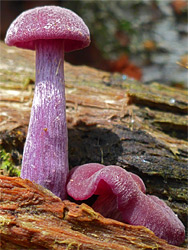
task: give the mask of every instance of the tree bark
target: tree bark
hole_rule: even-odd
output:
[[[66,102],[66,106],[69,140],[69,167],[91,162],[98,162],[106,165],[115,164],[120,166],[139,175],[145,182],[148,193],[156,195],[165,201],[177,214],[187,228],[187,212],[188,188],[187,181],[188,177],[187,158],[188,147],[187,136],[187,116],[188,104],[186,91],[169,87],[158,83],[153,83],[146,85],[129,79],[123,80],[127,77],[117,74],[112,74],[100,71],[84,66],[75,67],[65,63]],[[34,88],[34,52],[7,46],[1,42],[1,55],[0,72],[1,76],[0,87],[0,129],[1,149],[9,153],[11,162],[19,169],[21,164],[22,154],[29,120]],[[6,168],[1,168],[1,174],[7,174]]]
[[[12,177],[0,176],[1,199],[0,210],[1,240],[1,249],[7,250],[14,249],[53,249],[115,249],[127,249],[160,249],[168,250],[181,248],[169,245],[165,241],[158,238],[148,229],[142,226],[133,226],[102,217],[99,213],[97,213],[90,207],[85,204],[78,205],[67,200],[63,201],[44,188],[27,180],[16,177]]]

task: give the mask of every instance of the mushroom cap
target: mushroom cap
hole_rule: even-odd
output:
[[[5,43],[10,46],[14,46],[19,47],[24,49],[28,49],[35,50],[35,44],[36,40],[49,39],[60,39],[64,40],[64,51],[68,52],[81,49],[88,46],[90,43],[90,36],[89,29],[81,18],[75,13],[68,9],[57,6],[45,6],[31,9],[21,13],[12,23],[7,31],[5,39]]]
[[[96,163],[89,163],[74,168],[69,172],[69,176],[67,184],[67,194],[76,200],[85,200],[89,198],[93,195],[99,195],[92,206],[95,210],[104,216],[123,221],[132,225],[143,225],[151,230],[159,237],[168,241],[169,244],[181,245],[185,238],[185,227],[176,215],[166,203],[155,196],[147,195],[145,193],[145,186],[140,177],[125,170],[118,166],[106,166]]]

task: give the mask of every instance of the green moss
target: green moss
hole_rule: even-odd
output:
[[[4,149],[0,149],[0,172],[2,175],[11,176],[20,176],[20,171],[17,167],[17,166],[14,165],[11,159],[11,157],[10,153],[7,153]]]
[[[0,228],[2,228],[6,225],[9,225],[11,222],[11,220],[6,218],[5,216],[0,215]]]
[[[34,82],[34,74],[30,72],[24,71],[20,72],[16,72],[8,70],[5,70],[1,69],[1,82],[4,84],[1,87],[1,88],[6,89],[23,89],[23,87],[27,87],[29,84],[33,84]]]
[[[25,78],[24,83],[24,89],[27,89],[30,84],[34,84],[35,83],[33,79],[29,77],[27,78]]]

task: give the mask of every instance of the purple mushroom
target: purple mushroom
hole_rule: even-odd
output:
[[[80,49],[89,45],[90,41],[89,30],[81,18],[73,12],[67,9],[56,6],[44,6],[25,11],[13,21],[7,32],[5,40],[6,44],[10,46],[15,46],[26,49],[36,50],[36,78],[35,91],[27,136],[24,149],[21,174],[21,178],[26,178],[39,184],[49,189],[55,194],[63,199],[66,197],[66,183],[68,172],[68,147],[66,116],[64,73],[64,52],[67,52]]]
[[[101,213],[103,216],[115,219],[134,225],[143,225],[151,230],[159,237],[166,240],[169,244],[179,245],[184,241],[185,235],[185,227],[171,209],[161,200],[155,196],[147,195],[145,193],[145,187],[143,181],[138,176],[127,171],[118,166],[106,166],[95,163],[92,163],[73,168],[70,172],[67,187],[68,194],[76,200],[85,200],[89,198],[93,195],[98,195],[97,200],[94,202],[93,207],[96,211]]]

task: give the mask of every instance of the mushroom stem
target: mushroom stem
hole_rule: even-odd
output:
[[[21,175],[22,178],[26,178],[32,180],[50,190],[62,199],[66,199],[66,183],[68,171],[68,143],[66,119],[65,89],[64,82],[64,44],[63,40],[38,40],[36,43],[36,80],[35,91],[31,113],[30,121],[23,156]]]

